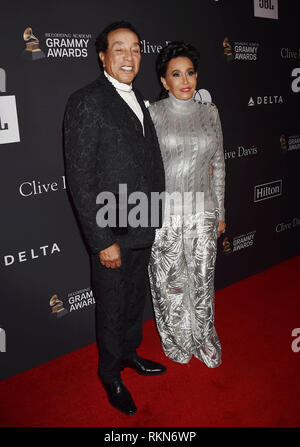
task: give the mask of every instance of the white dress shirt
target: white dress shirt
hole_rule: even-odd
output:
[[[116,89],[119,94],[122,98],[130,107],[136,115],[140,121],[143,129],[143,133],[144,135],[144,131],[143,118],[144,118],[142,110],[137,100],[134,92],[132,88],[132,84],[129,85],[124,83],[121,83],[117,80],[111,76],[104,70],[104,74],[107,78],[113,85]]]

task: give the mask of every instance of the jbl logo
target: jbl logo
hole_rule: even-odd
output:
[[[0,327],[0,352],[6,352],[6,334],[4,329]]]
[[[259,17],[261,17],[273,19],[278,19],[278,0],[254,0],[254,16]]]

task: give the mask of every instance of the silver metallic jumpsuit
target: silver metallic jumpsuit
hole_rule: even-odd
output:
[[[217,367],[221,362],[221,346],[214,324],[214,274],[217,244],[218,221],[225,221],[224,200],[225,178],[225,168],[222,131],[218,111],[214,104],[196,102],[193,98],[189,100],[179,100],[170,93],[169,97],[151,105],[149,110],[157,132],[166,174],[166,192],[170,194],[177,192],[183,194],[188,191],[193,193],[192,205],[180,212],[174,203],[164,221],[162,228],[156,230],[156,237],[153,245],[149,269],[150,282],[156,321],[165,354],[174,361],[187,364],[193,355],[210,367]],[[200,192],[202,208],[195,205],[199,202],[194,196]]]

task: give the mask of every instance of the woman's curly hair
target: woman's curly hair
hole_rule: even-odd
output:
[[[156,60],[156,70],[159,81],[161,84],[160,78],[163,77],[165,78],[168,67],[169,62],[173,59],[179,57],[187,57],[192,61],[194,69],[197,73],[200,55],[197,49],[190,44],[179,41],[172,41],[165,46],[160,52]],[[168,92],[162,85],[162,89],[160,94],[159,99],[162,99],[168,96]]]

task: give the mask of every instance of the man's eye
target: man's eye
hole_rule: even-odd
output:
[[[121,49],[115,49],[116,52],[121,52],[123,50]]]
[[[194,71],[192,71],[188,72],[189,77],[190,76],[193,76],[194,75]]]
[[[179,77],[180,76],[179,73],[173,73],[173,77]]]
[[[140,50],[139,49],[135,49],[131,51],[135,52],[133,53],[140,54]]]

